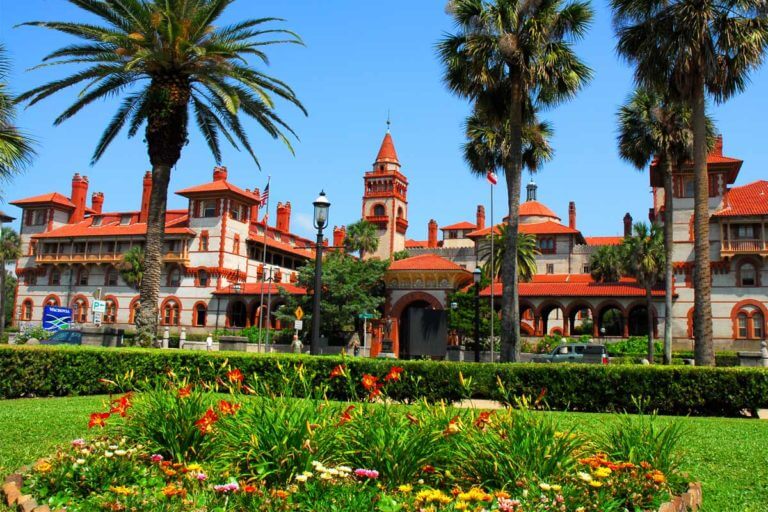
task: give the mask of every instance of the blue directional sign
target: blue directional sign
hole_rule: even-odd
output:
[[[69,328],[72,322],[72,309],[69,308],[46,306],[43,313],[43,328],[47,331],[55,332],[60,330]]]

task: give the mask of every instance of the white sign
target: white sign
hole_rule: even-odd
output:
[[[104,313],[106,312],[106,301],[96,300],[93,301],[93,306],[92,308],[93,312]]]
[[[93,322],[96,326],[100,326],[102,322],[102,313],[97,311],[94,311],[93,316]]]
[[[294,323],[294,329],[297,330],[302,330],[303,328],[303,321],[301,320],[296,320]]]

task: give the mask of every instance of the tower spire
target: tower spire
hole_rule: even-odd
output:
[[[390,111],[388,108],[387,119],[386,123],[387,125],[387,133],[390,133],[391,123]]]

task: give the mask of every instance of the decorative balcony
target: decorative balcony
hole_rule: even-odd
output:
[[[64,264],[74,264],[101,263],[116,264],[123,260],[124,253],[112,252],[94,253],[96,252],[89,252],[87,253],[55,253],[39,254],[35,255],[35,262],[39,264],[55,264],[59,263]],[[185,251],[173,251],[164,253],[163,261],[167,263],[177,263],[189,265],[189,254]]]
[[[386,215],[379,216],[373,215],[369,215],[365,217],[366,221],[371,223],[380,225],[382,224],[386,225],[389,221],[389,217]]]
[[[724,256],[730,256],[740,254],[753,254],[768,255],[768,242],[756,239],[736,239],[734,240],[723,240],[721,243],[721,254]]]

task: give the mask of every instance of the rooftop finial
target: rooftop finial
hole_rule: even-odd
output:
[[[387,128],[387,133],[390,133],[391,122],[390,111],[388,108],[387,122],[386,120]]]

